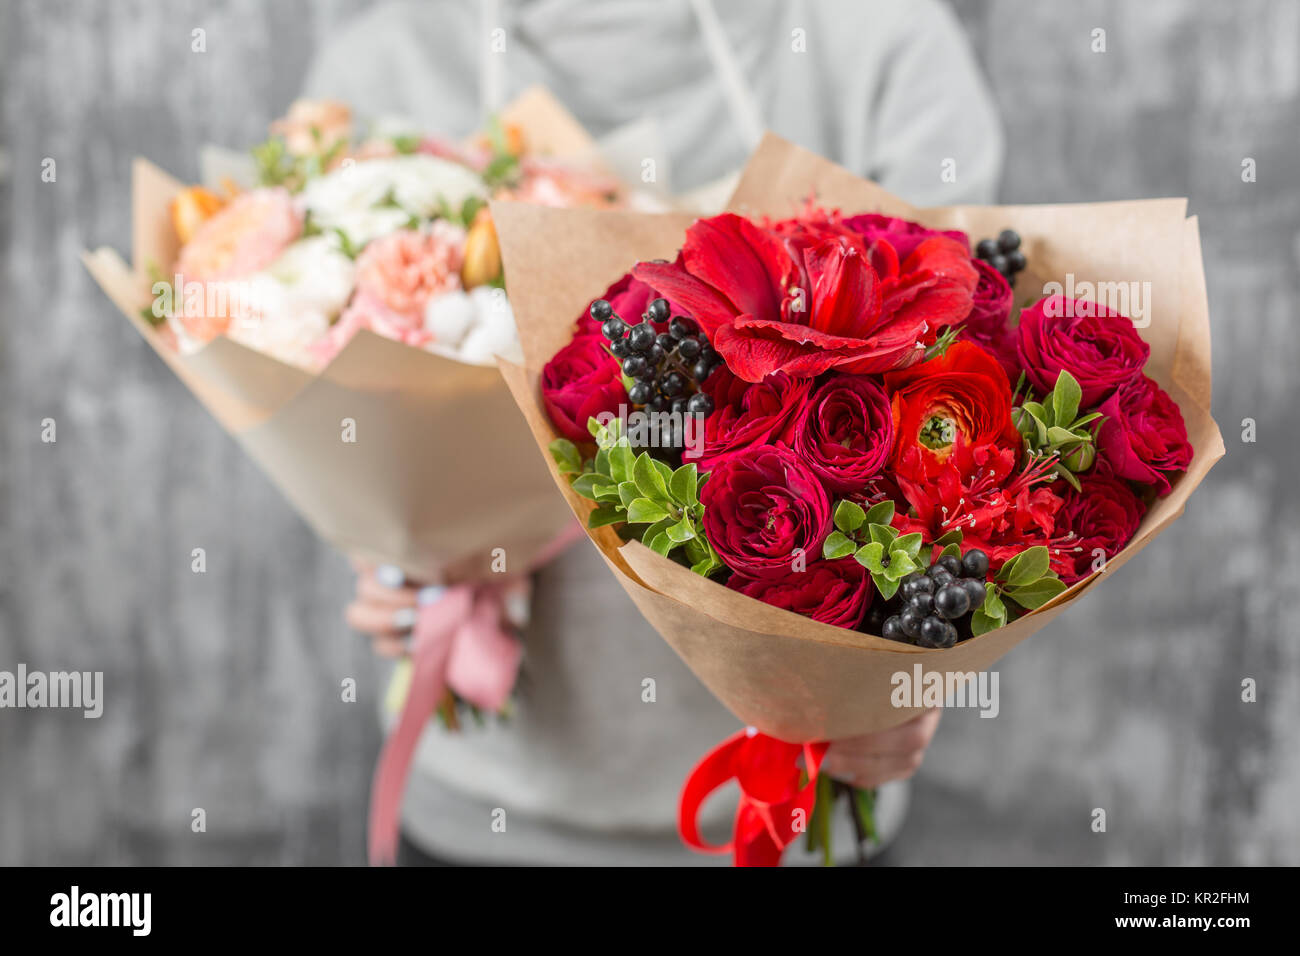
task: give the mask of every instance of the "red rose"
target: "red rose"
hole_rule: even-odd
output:
[[[733,575],[726,586],[770,605],[792,611],[820,622],[854,630],[860,624],[870,603],[872,591],[871,578],[862,565],[851,557],[832,561],[818,561],[809,565],[804,572],[792,572],[776,578],[753,578],[739,574]]]
[[[545,407],[552,423],[563,436],[575,441],[591,440],[587,425],[589,418],[604,412],[617,412],[627,399],[618,363],[605,349],[603,339],[598,336],[578,335],[546,364],[540,378],[540,386]]]
[[[776,577],[790,574],[797,550],[811,560],[819,559],[823,542],[831,530],[831,506],[827,494],[813,472],[783,446],[767,445],[743,449],[722,462],[711,474],[701,490],[700,499],[705,509],[703,521],[705,535],[727,567],[749,577]]]
[[[702,388],[714,401],[714,409],[704,421],[703,446],[696,459],[696,452],[688,448],[682,457],[687,463],[695,459],[701,471],[708,471],[739,450],[771,442],[803,404],[811,386],[808,380],[796,380],[779,371],[759,383],[750,383],[736,377],[724,366],[718,366],[704,382]]]
[[[972,264],[981,276],[974,292],[971,311],[963,322],[960,339],[974,342],[996,357],[1012,383],[1019,378],[1020,368],[1017,353],[1015,331],[1008,326],[1013,303],[1013,292],[1009,282],[995,269],[984,260],[972,259]]]
[[[969,250],[969,240],[966,233],[955,230],[934,230],[915,222],[899,218],[871,213],[857,215],[843,220],[843,226],[861,236],[868,246],[880,239],[887,241],[900,258],[906,258],[926,239],[936,235],[950,238]]]
[[[1109,464],[1117,476],[1157,488],[1161,496],[1170,492],[1169,476],[1185,472],[1193,454],[1180,409],[1168,394],[1149,377],[1141,374],[1138,378],[1120,387],[1099,409],[1104,416],[1097,439],[1100,456]]]
[[[614,313],[622,318],[629,324],[639,323],[648,303],[657,295],[649,286],[633,277],[631,273],[627,273],[608,288],[600,297],[608,301]],[[590,316],[590,302],[587,308],[577,320],[579,335],[600,334],[601,324]]]
[[[974,447],[985,446],[1014,453],[1013,462],[1018,459],[1023,440],[1011,420],[1011,388],[1005,373],[994,357],[972,342],[954,342],[944,354],[907,369],[886,374],[884,383],[891,396],[895,440],[891,466],[900,478],[923,483],[939,472],[956,446]]]
[[[1099,551],[1108,559],[1119,553],[1133,536],[1145,512],[1145,508],[1126,482],[1110,475],[1104,468],[1095,466],[1092,471],[1079,475],[1081,491],[1076,491],[1062,481],[1059,489],[1065,500],[1057,512],[1053,548],[1053,566],[1068,585],[1091,575]]]
[[[894,433],[890,401],[883,388],[872,379],[864,376],[835,375],[819,387],[805,404],[785,435],[787,443],[821,480],[829,491],[840,494],[862,492],[869,480],[882,472],[892,450]]]
[[[1081,410],[1091,408],[1104,401],[1115,389],[1140,375],[1149,355],[1149,346],[1140,338],[1129,319],[1097,303],[1056,295],[1043,299],[1021,313],[1017,346],[1020,363],[1040,397],[1053,389],[1060,371],[1067,370],[1079,383],[1082,390]]]
[[[689,230],[677,263],[640,263],[633,272],[695,318],[736,376],[756,383],[778,369],[798,378],[811,378],[831,369],[862,373],[880,372],[916,361],[918,341],[933,329],[958,322],[967,315],[978,278],[964,246],[944,236],[928,237],[904,258],[885,240],[876,241],[869,250],[857,236],[844,229],[790,220],[765,228],[730,213],[697,221]]]

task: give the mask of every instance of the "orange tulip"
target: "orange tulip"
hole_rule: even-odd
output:
[[[501,274],[502,264],[496,231],[488,210],[484,208],[479,210],[466,236],[464,259],[461,271],[462,283],[467,290],[490,283]]]
[[[181,243],[188,243],[200,225],[220,210],[225,204],[225,200],[201,186],[192,186],[182,190],[171,202],[169,209],[174,228]]]

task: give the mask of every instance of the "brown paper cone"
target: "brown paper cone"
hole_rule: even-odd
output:
[[[634,542],[624,544],[608,526],[588,533],[642,613],[716,697],[746,724],[790,742],[844,738],[907,721],[916,711],[891,704],[893,674],[921,665],[925,671],[972,673],[988,668],[1006,652],[1050,622],[1084,592],[1113,574],[1181,513],[1190,495],[1225,449],[1210,413],[1210,341],[1207,305],[1196,221],[1185,217],[1185,199],[1066,205],[914,209],[868,181],[770,134],[748,163],[728,208],[749,215],[789,216],[810,196],[847,213],[882,212],[983,237],[1009,227],[1021,233],[1031,268],[1019,278],[1017,300],[1023,302],[1046,281],[1124,281],[1150,281],[1149,326],[1138,330],[1153,349],[1147,372],[1172,394],[1182,410],[1196,454],[1187,473],[1149,511],[1133,540],[1101,573],[1077,584],[1052,602],[1005,627],[942,650],[914,647],[824,624],[764,604],[704,578]],[[574,319],[590,300],[639,260],[674,257],[690,217],[586,210],[551,210],[500,202],[493,207],[525,358],[524,368],[503,363],[503,373],[566,500],[583,521],[595,504],[574,494],[554,466],[546,447],[557,436],[540,404],[539,369],[570,337]]]
[[[149,265],[167,271],[179,250],[167,206],[183,185],[141,158],[133,166],[133,267],[107,247],[83,254],[83,261],[103,290],[200,401],[270,477],[304,519],[325,539],[359,559],[397,564],[415,579],[475,577],[488,573],[493,549],[506,548],[506,570],[521,569],[573,519],[554,492],[544,463],[522,452],[530,439],[496,368],[469,366],[362,331],[323,372],[314,375],[222,337],[183,357],[167,346],[139,313],[152,302]],[[595,146],[577,123],[545,90],[531,89],[503,111],[506,119],[521,126],[528,149],[595,164]],[[355,424],[355,442],[343,440],[348,419]]]

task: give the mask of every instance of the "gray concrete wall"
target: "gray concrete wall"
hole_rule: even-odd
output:
[[[372,715],[379,688],[365,644],[340,622],[352,579],[343,559],[321,544],[103,297],[76,258],[86,245],[129,246],[129,162],[136,153],[191,178],[201,143],[253,143],[294,95],[315,44],[362,4],[355,2],[112,3],[4,0],[1,4],[0,415],[0,668],[104,670],[110,705],[96,722],[65,712],[0,711],[0,863],[361,863],[366,791],[379,742]],[[978,1],[955,4],[1004,111],[1009,139],[1003,201],[1035,202],[1187,195],[1201,222],[1213,320],[1216,412],[1229,450],[1177,526],[1057,624],[1002,662],[1000,718],[950,712],[916,785],[916,805],[892,859],[902,863],[1300,863],[1300,644],[1286,609],[1300,606],[1296,430],[1300,223],[1300,3]],[[1089,832],[1092,808],[1107,809],[1109,833]],[[208,53],[190,54],[190,30],[206,28]],[[1243,677],[1259,681],[1258,703],[1239,701]],[[343,678],[359,680],[359,703],[340,701]],[[207,573],[190,572],[192,548],[206,548]],[[191,811],[207,810],[207,834],[190,832]],[[58,442],[40,441],[43,418],[57,419]],[[1242,158],[1257,160],[1258,182],[1241,182]],[[1095,27],[1107,30],[1107,53],[1089,51]],[[57,182],[40,181],[43,158],[57,160]],[[1257,422],[1258,442],[1240,441],[1242,419]]]

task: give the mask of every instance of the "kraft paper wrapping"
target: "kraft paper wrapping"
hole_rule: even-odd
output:
[[[891,675],[920,663],[926,671],[975,672],[987,669],[1013,647],[1048,624],[1082,594],[1112,574],[1180,515],[1190,495],[1225,449],[1210,411],[1210,341],[1208,311],[1196,220],[1187,218],[1185,199],[1062,205],[916,209],[830,162],[769,134],[747,164],[728,208],[744,215],[790,216],[809,197],[846,213],[879,212],[906,217],[934,227],[963,229],[976,240],[1009,227],[1020,232],[1030,266],[1017,283],[1017,305],[1036,298],[1045,281],[1125,281],[1150,281],[1149,326],[1138,330],[1153,350],[1147,372],[1172,394],[1182,410],[1195,451],[1189,471],[1149,511],[1134,538],[1103,572],[1077,584],[1052,602],[1005,627],[942,650],[915,647],[824,624],[764,604],[704,578],[634,542],[623,543],[608,526],[588,533],[637,607],[711,692],[743,722],[787,742],[836,739],[887,728],[909,719],[916,711],[891,705]],[[525,358],[523,368],[502,361],[502,370],[553,476],[573,511],[584,520],[595,505],[573,493],[552,462],[546,446],[557,436],[541,406],[538,382],[541,367],[570,337],[574,320],[590,300],[639,260],[674,257],[691,217],[582,210],[552,210],[498,202],[493,207]]]
[[[184,185],[141,158],[133,166],[133,265],[107,247],[83,254],[83,261],[101,287],[164,361],[267,474],[303,518],[325,539],[358,559],[394,563],[419,580],[474,578],[487,574],[493,548],[506,548],[506,570],[525,568],[533,556],[573,520],[555,495],[544,463],[527,451],[528,433],[496,368],[465,365],[362,330],[322,373],[312,374],[220,336],[192,355],[180,355],[167,346],[138,312],[153,300],[147,266],[152,262],[167,273],[179,250],[167,206]],[[521,127],[529,150],[596,167],[601,164],[593,143],[576,121],[544,90],[531,89],[503,111],[502,118]],[[344,419],[355,421],[355,442],[344,442]]]

